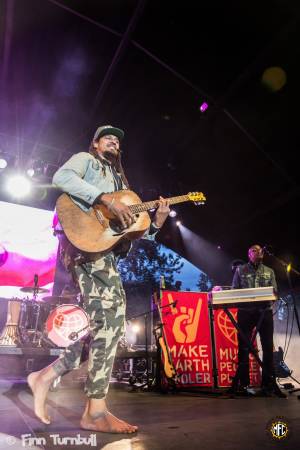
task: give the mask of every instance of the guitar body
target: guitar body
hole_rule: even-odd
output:
[[[151,221],[147,211],[140,212],[134,215],[136,222],[128,228],[121,230],[119,222],[116,221],[107,208],[102,205],[96,205],[87,212],[84,211],[72,201],[69,195],[63,193],[58,199],[56,205],[56,209],[60,223],[68,239],[74,246],[80,250],[91,253],[108,251],[112,249],[122,240],[134,240],[142,237],[150,225]],[[143,203],[134,191],[126,190],[114,192],[114,197],[119,201],[129,206]]]
[[[172,357],[171,359],[170,351],[163,335],[159,338],[159,342],[162,352],[163,356],[164,372],[167,378],[170,379],[174,379],[176,375],[176,371],[172,362]]]
[[[163,371],[169,383],[176,382],[177,378],[177,374],[176,370],[174,366],[172,357],[167,341],[164,329],[164,324],[161,311],[161,305],[156,292],[153,295],[154,303],[156,304],[160,319],[160,326],[155,330],[160,330],[160,336],[156,335],[158,344],[161,350],[163,366]]]

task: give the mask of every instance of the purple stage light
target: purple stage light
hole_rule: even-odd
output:
[[[205,102],[203,102],[200,107],[200,110],[203,114],[208,108],[208,104]]]

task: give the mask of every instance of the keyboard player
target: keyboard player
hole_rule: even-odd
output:
[[[272,302],[258,302],[246,308],[238,308],[237,321],[240,328],[250,341],[255,327],[260,335],[261,346],[263,354],[262,359],[263,364],[262,371],[262,394],[266,396],[270,396],[274,395],[284,397],[286,396],[280,390],[276,383],[273,362],[273,336],[274,326],[273,319]],[[255,244],[250,247],[248,251],[248,263],[238,266],[235,271],[233,278],[232,285],[233,289],[255,288],[262,287],[273,286],[275,292],[277,292],[277,284],[274,271],[269,267],[263,264],[263,250],[259,245]],[[247,388],[250,383],[249,372],[249,349],[247,345],[243,340],[238,331],[238,366],[237,370],[238,382],[238,389],[242,391],[249,392]]]

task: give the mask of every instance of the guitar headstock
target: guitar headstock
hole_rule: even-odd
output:
[[[201,192],[191,192],[187,194],[190,201],[192,201],[197,205],[201,205],[205,204],[206,199],[205,195]]]

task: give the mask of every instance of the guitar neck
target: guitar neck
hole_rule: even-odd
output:
[[[155,201],[151,201],[142,203],[129,206],[130,210],[134,214],[141,212],[150,210],[158,207],[160,201],[156,200]],[[171,205],[181,203],[188,201],[189,201],[189,196],[187,195],[184,195],[180,196],[172,197],[168,199],[170,204]]]

